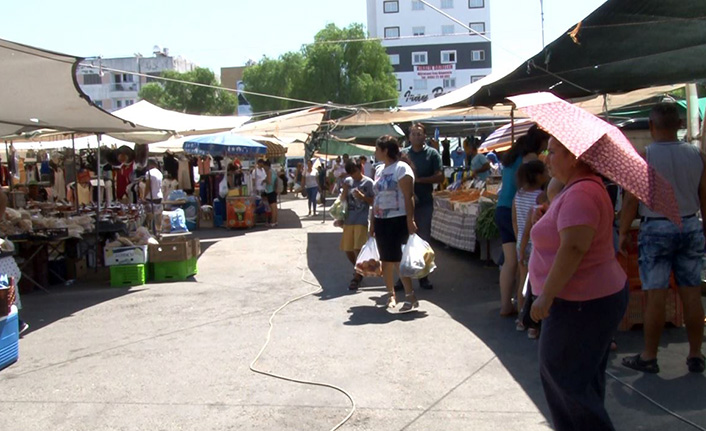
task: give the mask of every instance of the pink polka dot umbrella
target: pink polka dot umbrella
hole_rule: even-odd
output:
[[[542,92],[509,97],[516,107],[537,123],[539,127],[551,134],[578,158],[585,162],[597,172],[612,180],[634,195],[652,210],[665,216],[677,224],[681,225],[677,202],[671,185],[649,165],[636,151],[624,134],[617,128],[583,109],[573,105],[549,93]]]

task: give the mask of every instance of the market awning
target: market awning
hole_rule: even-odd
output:
[[[125,121],[95,106],[80,88],[76,79],[75,70],[82,58],[48,51],[0,39],[0,79],[3,83],[0,87],[0,138],[17,135],[23,132],[41,129],[95,133],[149,131],[153,129]]]
[[[306,142],[314,131],[319,128],[325,112],[325,108],[312,108],[292,113],[245,124],[239,127],[232,129],[232,133],[247,136],[255,136],[272,137],[286,143],[296,142],[294,141]]]
[[[318,149],[316,154],[329,155],[340,155],[347,154],[351,156],[357,156],[361,155],[372,156],[375,152],[375,147],[357,144],[331,138],[333,139],[321,139],[318,143]]]
[[[690,82],[706,78],[706,2],[699,0],[666,1],[660,0],[609,0],[603,5],[510,74],[480,89],[472,98],[473,105],[491,106],[504,101],[508,96],[541,91],[550,91],[564,99],[611,93],[620,93],[653,86]]]
[[[110,133],[114,137],[139,143],[150,143],[163,141],[169,137],[170,133],[162,132],[166,130],[173,131],[178,135],[185,136],[216,133],[226,131],[239,127],[251,118],[246,116],[216,116],[196,115],[167,110],[154,105],[147,101],[143,100],[114,112],[112,114],[127,121],[161,130],[153,133],[127,134]]]
[[[510,116],[509,108],[502,108],[494,110],[483,107],[474,107],[438,109],[429,107],[425,109],[416,108],[422,104],[408,107],[411,110],[363,110],[348,117],[342,119],[337,122],[337,126],[363,126],[385,124],[413,122],[437,118],[450,117],[465,117],[470,120],[479,118],[483,119]]]

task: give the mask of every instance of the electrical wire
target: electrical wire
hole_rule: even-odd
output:
[[[255,358],[251,363],[249,368],[252,372],[286,381],[312,386],[324,387],[338,391],[348,398],[351,404],[351,409],[344,419],[334,426],[330,431],[335,431],[345,424],[352,416],[356,410],[356,403],[352,396],[345,389],[329,383],[311,381],[303,379],[298,379],[258,369],[254,367],[270,343],[272,332],[274,328],[274,319],[277,314],[289,305],[306,297],[313,295],[322,291],[322,285],[305,279],[306,267],[298,263],[297,268],[302,270],[300,281],[307,284],[318,287],[314,290],[291,299],[286,302],[274,311],[271,315],[268,321],[269,327],[266,337],[266,341]],[[300,261],[305,254],[305,250],[300,249]],[[301,240],[294,238],[301,244]]]
[[[706,428],[703,427],[687,419],[673,411],[651,398],[647,395],[628,383],[620,379],[616,376],[610,372],[606,370],[606,374],[615,380],[633,391],[655,406],[672,416],[685,423],[701,431],[706,431]]]

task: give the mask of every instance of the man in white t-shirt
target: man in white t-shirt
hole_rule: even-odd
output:
[[[258,196],[263,194],[265,190],[265,182],[267,178],[267,175],[264,168],[264,160],[260,159],[257,161],[257,165],[254,171],[253,176],[255,180],[255,184],[254,186]]]
[[[162,223],[162,214],[163,210],[162,201],[164,196],[162,190],[163,175],[159,168],[158,160],[150,158],[147,164],[148,169],[145,175],[146,186],[144,190],[144,194],[143,199],[148,203],[147,210],[148,227],[154,222],[154,233],[161,233]]]

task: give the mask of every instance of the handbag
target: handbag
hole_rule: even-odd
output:
[[[523,295],[525,299],[523,307],[521,311],[520,322],[527,328],[539,329],[541,325],[541,322],[536,322],[532,319],[530,314],[533,303],[535,298],[532,294],[530,281],[528,276],[523,289]]]

